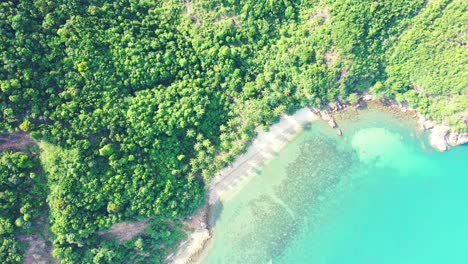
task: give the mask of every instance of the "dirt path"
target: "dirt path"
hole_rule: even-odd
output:
[[[5,134],[1,134],[0,137],[0,151],[11,150],[9,149],[14,149],[18,150],[27,148],[29,146],[37,145],[37,143],[30,138],[29,132],[18,131],[14,131],[16,132]]]
[[[18,239],[28,246],[27,247],[24,257],[23,264],[53,264],[58,263],[58,260],[52,257],[53,246],[51,241],[49,232],[46,226],[47,224],[45,218],[41,218],[37,223],[37,227],[38,233],[31,235],[19,235]]]
[[[114,237],[121,243],[130,240],[136,236],[144,232],[149,225],[149,220],[151,219],[147,219],[142,221],[128,222],[123,222],[114,224],[112,227],[107,230],[98,232],[99,235],[106,236],[110,235]]]

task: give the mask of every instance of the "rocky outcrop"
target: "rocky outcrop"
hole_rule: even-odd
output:
[[[468,143],[468,133],[450,133],[450,131],[447,137],[446,135],[446,140],[449,145],[454,146],[462,145]]]
[[[445,126],[436,126],[432,128],[431,129],[431,133],[430,131],[429,139],[431,146],[438,150],[442,152],[448,149],[448,144],[446,139],[447,135],[449,132],[449,128]]]
[[[424,116],[420,115],[419,114],[419,118],[417,122],[418,126],[421,130],[426,130],[434,128],[435,122],[432,121],[425,118]]]
[[[328,103],[326,109],[332,112],[334,112],[344,110],[346,108],[346,104],[343,102],[338,98],[336,98],[334,102],[330,102]]]
[[[327,111],[319,111],[319,114],[322,120],[327,121],[328,125],[332,128],[336,128],[337,126],[337,124],[332,115]]]
[[[370,94],[366,92],[364,92],[360,97],[363,101],[368,102],[374,100],[373,96]]]
[[[468,133],[459,133],[451,131],[449,126],[441,125],[420,115],[419,116],[418,123],[418,127],[422,130],[429,130],[430,132],[429,139],[431,146],[438,150],[442,152],[448,149],[452,146],[456,146],[468,143]]]
[[[468,133],[459,133],[452,131],[449,126],[441,124],[426,118],[420,114],[418,114],[416,110],[410,107],[405,103],[399,103],[392,99],[385,99],[379,100],[374,98],[371,94],[365,92],[359,95],[359,99],[357,103],[352,105],[353,109],[357,112],[360,107],[369,103],[378,101],[383,104],[383,106],[394,111],[402,112],[408,115],[412,115],[414,117],[418,117],[418,127],[422,130],[426,130],[430,131],[429,140],[432,147],[442,152],[453,146],[456,146],[468,143]],[[325,110],[321,110],[317,108],[309,106],[309,109],[314,113],[320,116],[320,118],[327,122],[331,128],[337,128],[338,126],[333,117],[333,113],[346,109],[347,105],[338,100],[327,104]],[[336,132],[340,137],[342,135],[342,131],[339,128]],[[464,122],[468,124],[468,120]]]
[[[321,119],[322,119],[326,121],[329,121],[332,117],[328,111],[321,111],[319,112]]]
[[[312,106],[308,106],[309,110],[313,113],[317,115],[320,115],[320,109],[317,108]]]

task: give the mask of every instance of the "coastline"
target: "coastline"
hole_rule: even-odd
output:
[[[306,107],[300,109],[290,116],[286,115],[282,116],[279,122],[271,126],[267,132],[257,130],[258,134],[252,142],[247,151],[247,152],[237,157],[235,161],[229,166],[222,169],[212,180],[208,189],[208,204],[213,205],[228,192],[250,176],[266,162],[274,158],[274,154],[278,152],[292,140],[297,135],[303,130],[304,126],[314,121],[319,119],[319,116],[311,111]]]
[[[427,119],[415,110],[392,100],[378,100],[367,94],[363,94],[356,105],[348,105],[337,102],[330,104],[323,110],[311,107],[303,107],[291,116],[283,115],[278,123],[271,126],[268,132],[260,131],[249,147],[247,152],[237,157],[235,161],[229,166],[224,168],[215,176],[207,187],[207,204],[191,217],[189,224],[194,230],[187,239],[180,244],[177,250],[166,258],[165,263],[183,264],[196,263],[212,237],[212,215],[216,205],[226,198],[227,193],[232,193],[235,188],[247,183],[256,170],[260,169],[262,165],[274,158],[274,154],[278,152],[303,130],[304,126],[314,121],[321,119],[334,129],[339,137],[343,134],[333,116],[336,112],[352,109],[357,112],[369,104],[376,104],[388,111],[398,112],[416,118],[419,130],[429,130],[429,141],[432,147],[441,152],[446,151],[451,147],[468,143],[468,133],[460,133],[452,132],[448,126]]]
[[[451,130],[451,129],[448,125],[443,123],[439,123],[433,120],[427,118],[417,111],[417,110],[401,104],[394,100],[387,99],[382,102],[378,100],[373,99],[371,95],[367,95],[369,99],[368,102],[372,101],[373,102],[378,101],[383,104],[384,107],[412,115],[412,117],[417,119],[417,126],[420,130],[429,132],[428,140],[432,148],[440,152],[443,152],[450,149],[452,147],[454,147],[468,143],[468,132],[460,133]],[[468,122],[466,119],[465,122]]]
[[[186,241],[183,241],[175,252],[166,258],[165,263],[181,264],[194,263],[205,248],[212,236],[211,226],[212,222],[210,215],[215,214],[216,206],[224,199],[226,194],[241,185],[246,184],[261,166],[275,157],[275,153],[279,152],[286,145],[297,135],[303,130],[304,126],[321,118],[305,106],[291,115],[283,115],[278,123],[271,126],[268,131],[257,131],[258,135],[254,139],[245,153],[237,157],[235,161],[229,166],[224,168],[215,176],[207,187],[207,202],[205,206],[197,211],[192,217],[188,223],[194,230]]]

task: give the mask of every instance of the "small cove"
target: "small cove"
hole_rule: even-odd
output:
[[[356,114],[346,114],[336,117],[344,134],[341,138],[323,122],[315,122],[310,125],[281,151],[240,189],[223,202],[221,211],[214,227],[214,236],[200,263],[427,263],[468,263],[468,255],[464,246],[468,241],[468,212],[465,208],[465,203],[468,199],[468,180],[463,165],[468,159],[468,147],[460,146],[444,153],[439,153],[429,147],[426,134],[416,129],[414,119],[375,109],[369,109]]]

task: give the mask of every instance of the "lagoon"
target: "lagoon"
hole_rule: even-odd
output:
[[[416,129],[414,119],[378,109],[368,109],[357,114],[349,113],[336,117],[344,134],[341,138],[323,122],[313,122],[270,161],[266,164],[239,190],[234,190],[232,195],[222,201],[222,208],[213,228],[214,236],[199,262],[208,264],[221,263],[307,263],[325,264],[424,263],[468,263],[468,210],[465,205],[468,200],[468,174],[463,166],[468,160],[468,146],[460,146],[443,153],[438,152],[429,147],[426,133]]]

